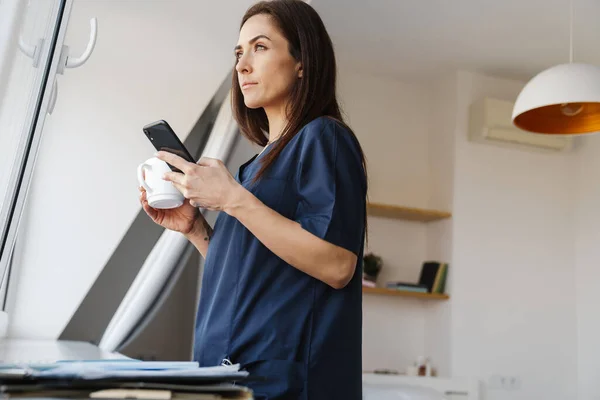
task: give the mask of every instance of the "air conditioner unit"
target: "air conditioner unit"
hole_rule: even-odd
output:
[[[500,144],[524,147],[532,149],[552,151],[569,151],[572,147],[573,137],[569,136],[537,134],[524,131],[516,127],[512,122],[512,116],[513,102],[486,97],[477,101],[471,105],[469,120],[469,136],[470,140],[478,142],[486,142],[492,144]]]

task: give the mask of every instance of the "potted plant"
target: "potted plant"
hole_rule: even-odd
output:
[[[376,282],[377,277],[382,267],[383,263],[381,257],[378,256],[372,253],[369,253],[363,256],[363,279],[367,281]]]

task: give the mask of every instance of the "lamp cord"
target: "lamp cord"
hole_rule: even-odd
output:
[[[573,0],[570,0],[570,48],[570,63],[573,63]]]

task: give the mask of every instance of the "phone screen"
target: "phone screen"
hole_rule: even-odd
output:
[[[163,121],[161,121],[145,126],[143,129],[156,150],[166,151],[177,155],[189,162],[195,163],[194,159],[181,142],[177,136],[167,123]],[[170,166],[172,170],[179,172],[180,171],[172,166]]]

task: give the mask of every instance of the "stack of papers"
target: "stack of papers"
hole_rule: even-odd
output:
[[[198,362],[167,362],[139,361],[131,359],[112,360],[64,361],[42,364],[0,364],[0,394],[5,398],[34,399],[55,397],[74,399],[109,399],[168,400],[233,399],[252,399],[252,392],[247,388],[234,384],[248,377],[248,371],[241,371],[239,364],[208,367],[199,367]]]
[[[20,375],[35,378],[60,379],[65,378],[83,380],[115,379],[146,380],[185,378],[189,379],[198,378],[244,378],[248,376],[248,372],[240,370],[240,364],[206,367],[199,367],[198,362],[182,362],[140,361],[128,359],[121,360],[60,361],[52,364],[24,365],[0,364],[0,374],[7,375]]]

